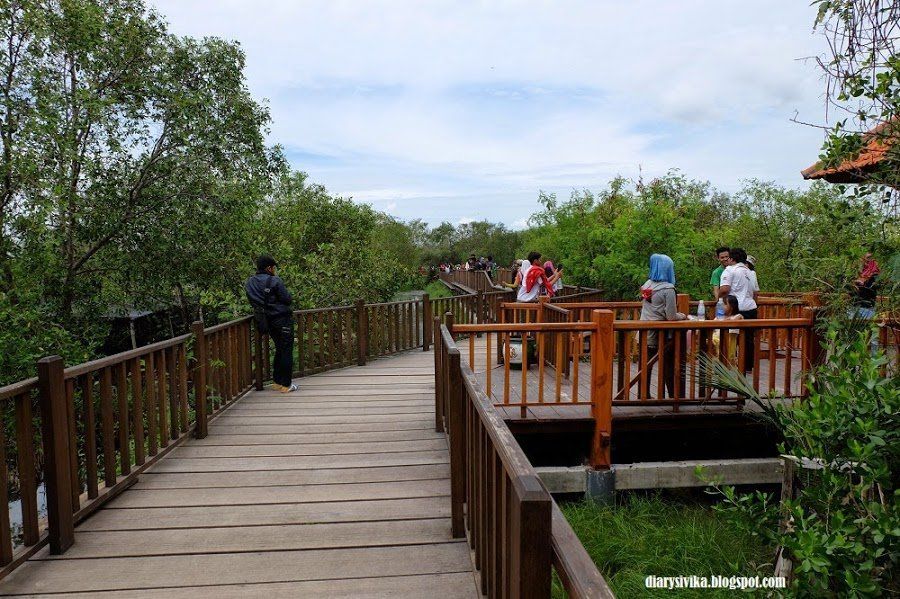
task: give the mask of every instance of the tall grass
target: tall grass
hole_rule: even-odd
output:
[[[425,288],[425,292],[429,294],[430,298],[439,298],[452,296],[451,291],[441,281],[436,280],[429,283]]]
[[[764,545],[761,540],[731,524],[710,506],[693,500],[686,501],[658,495],[644,495],[632,494],[613,506],[605,506],[586,501],[562,505],[561,509],[617,596],[621,598],[642,597],[731,597],[737,591],[719,590],[651,590],[644,587],[647,575],[670,576],[688,575],[709,576],[714,575],[771,576],[774,549]],[[565,597],[565,591],[555,582],[554,597]]]

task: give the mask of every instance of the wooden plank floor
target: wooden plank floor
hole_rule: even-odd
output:
[[[409,597],[440,596],[444,599],[478,597],[468,544],[450,537],[449,460],[445,436],[434,432],[433,353],[417,351],[375,361],[366,366],[335,371],[297,380],[301,391],[287,396],[269,391],[250,393],[211,422],[207,439],[186,441],[146,472],[135,485],[77,527],[75,545],[62,556],[50,556],[46,548],[0,583],[0,595],[131,598],[212,597]]]

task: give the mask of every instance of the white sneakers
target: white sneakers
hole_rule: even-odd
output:
[[[290,386],[283,386],[276,383],[272,383],[271,388],[281,393],[290,393],[298,390],[298,386],[292,383]]]

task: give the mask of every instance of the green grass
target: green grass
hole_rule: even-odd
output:
[[[430,298],[440,298],[453,296],[450,291],[441,281],[436,280],[431,282],[426,286],[424,291],[429,294]]]
[[[617,596],[621,598],[642,597],[732,597],[736,591],[720,590],[648,590],[643,580],[649,575],[671,576],[686,575],[708,576],[712,575],[771,576],[774,549],[764,545],[759,539],[731,524],[708,505],[693,498],[678,499],[632,494],[614,506],[602,506],[586,501],[561,505],[561,509]],[[561,585],[554,581],[554,597],[566,597]]]

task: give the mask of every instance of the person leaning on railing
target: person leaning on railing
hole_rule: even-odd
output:
[[[650,258],[650,266],[648,279],[641,287],[642,306],[640,320],[645,321],[674,321],[685,320],[687,315],[677,312],[674,264],[669,256],[662,254],[653,254]],[[670,346],[672,337],[671,330],[660,336],[656,330],[649,330],[647,336],[648,361],[658,354],[661,344],[665,349],[662,353],[661,365],[664,384],[671,398],[675,398],[675,353]],[[658,389],[659,399],[665,398],[665,389]],[[648,366],[647,380],[651,380],[652,366]]]
[[[281,279],[274,273],[278,263],[270,256],[264,255],[257,258],[257,272],[245,282],[245,291],[252,307],[258,331],[263,334],[269,333],[275,345],[275,352],[273,362],[273,388],[280,392],[285,393],[296,391],[298,387],[292,383],[293,349],[293,331],[292,298]]]

